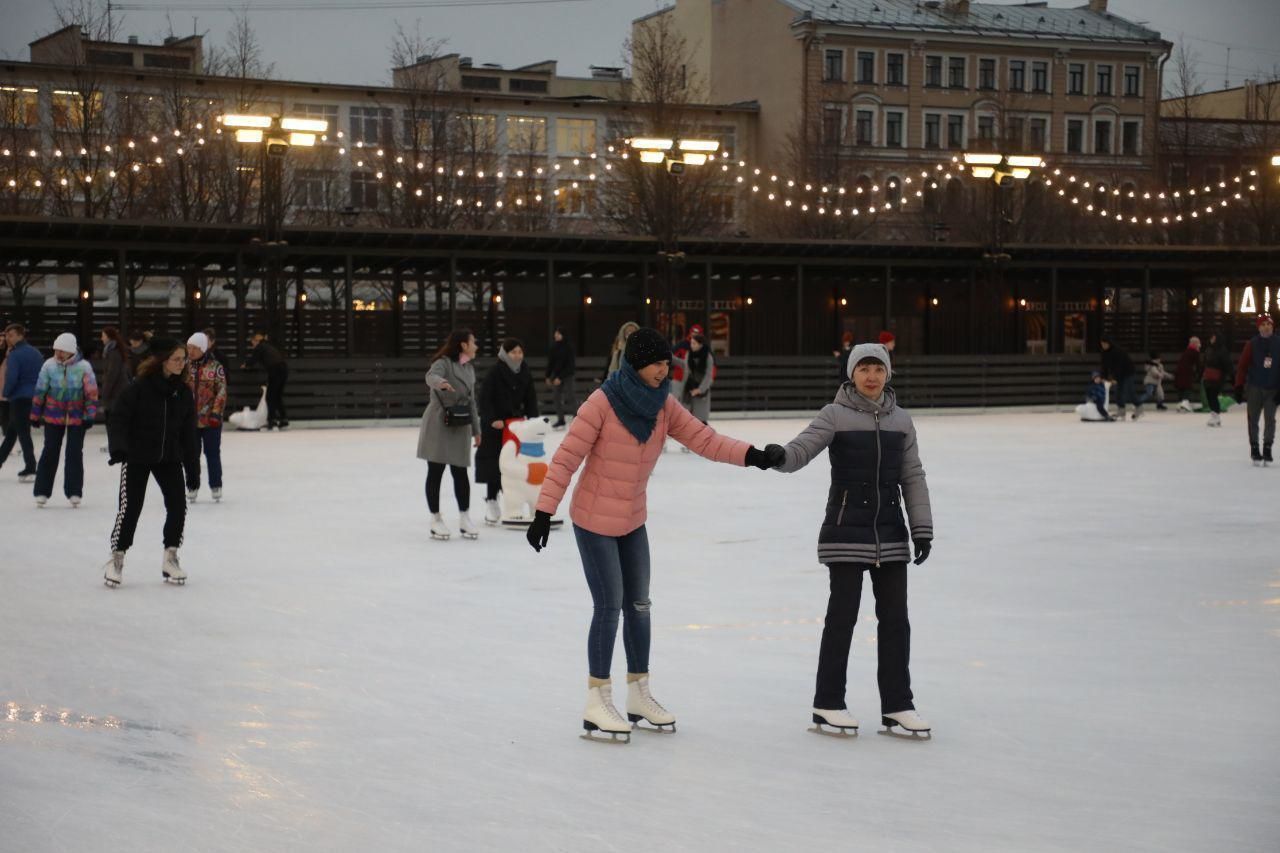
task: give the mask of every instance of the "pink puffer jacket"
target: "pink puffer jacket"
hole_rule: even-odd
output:
[[[595,533],[613,537],[623,536],[642,526],[647,520],[646,493],[648,479],[663,450],[665,438],[670,435],[692,451],[711,460],[744,466],[750,444],[721,435],[695,418],[672,397],[668,398],[648,441],[641,445],[619,420],[603,390],[595,390],[579,410],[565,438],[553,457],[535,509],[554,515],[576,471],[586,459],[586,467],[572,497],[570,516],[574,524]]]

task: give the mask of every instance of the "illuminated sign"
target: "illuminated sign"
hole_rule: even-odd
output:
[[[1255,314],[1260,311],[1269,313],[1272,306],[1272,288],[1268,286],[1262,288],[1261,310],[1259,304],[1257,289],[1253,286],[1246,286],[1238,289],[1238,308],[1233,308],[1232,293],[1232,287],[1223,287],[1223,313],[1230,313]],[[1276,297],[1280,302],[1280,288],[1277,288]]]

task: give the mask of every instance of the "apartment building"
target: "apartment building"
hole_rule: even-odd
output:
[[[760,151],[775,162],[794,159],[798,140],[809,158],[831,154],[858,161],[873,177],[898,172],[970,149],[1043,154],[1055,163],[1082,173],[1094,168],[1127,173],[1150,173],[1156,169],[1162,69],[1171,47],[1158,33],[1109,12],[1107,0],[1092,0],[1080,8],[1052,8],[1046,2],[1000,5],[951,0],[676,0],[673,6],[635,22],[635,27],[666,15],[690,45],[691,72],[705,84],[708,100],[729,103],[753,98],[760,103]]]

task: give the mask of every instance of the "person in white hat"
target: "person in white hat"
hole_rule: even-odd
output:
[[[223,416],[227,400],[227,383],[225,369],[210,353],[210,341],[204,332],[196,332],[185,342],[190,369],[186,375],[188,385],[192,392],[196,409],[199,441],[206,461],[211,496],[215,502],[220,501],[223,483],[220,451]],[[193,463],[186,466],[185,477],[187,502],[196,502],[200,486],[200,466],[198,455]]]
[[[65,494],[73,507],[79,506],[83,492],[83,450],[84,434],[94,423],[98,402],[98,391],[95,374],[89,362],[80,355],[75,335],[63,332],[54,342],[54,356],[46,361],[41,369],[32,401],[31,421],[44,426],[44,444],[37,468],[34,496],[37,506],[43,507],[51,496],[64,440],[66,444],[66,464],[63,483]]]

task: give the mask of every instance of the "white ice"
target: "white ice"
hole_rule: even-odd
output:
[[[153,486],[121,589],[106,590],[100,578],[114,515],[118,473],[99,452],[102,430],[89,433],[84,507],[70,510],[57,487],[49,508],[37,510],[12,458],[0,477],[0,849],[7,851],[334,851],[509,850],[1274,851],[1280,848],[1280,471],[1251,468],[1239,410],[1211,431],[1201,415],[1152,413],[1140,423],[1082,424],[1066,413],[918,416],[938,535],[932,559],[911,571],[912,671],[918,708],[936,727],[931,742],[878,735],[874,624],[868,583],[850,667],[849,705],[865,726],[856,740],[813,735],[808,716],[828,579],[814,552],[828,475],[825,456],[796,476],[737,469],[675,452],[662,459],[650,487],[654,695],[680,718],[677,735],[636,734],[628,747],[580,740],[590,602],[570,530],[554,533],[548,550],[535,556],[519,533],[485,528],[479,541],[430,542],[414,428],[397,427],[225,435],[226,499],[191,506],[182,561],[191,578],[184,589],[161,583],[161,501]],[[791,438],[802,420],[720,420],[721,430],[760,443]],[[626,671],[619,637],[614,678]],[[446,477],[446,518],[457,523]]]

